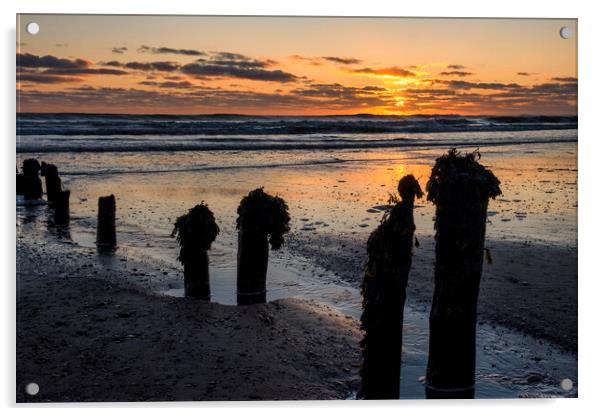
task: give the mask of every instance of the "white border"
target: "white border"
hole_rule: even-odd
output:
[[[212,2],[177,0],[99,0],[95,2],[60,0],[22,0],[18,3],[8,0],[0,3],[3,34],[1,74],[3,93],[0,100],[2,159],[2,219],[0,255],[5,268],[2,274],[2,314],[3,329],[0,384],[1,404],[15,411],[14,399],[15,291],[14,279],[15,267],[15,211],[12,197],[14,189],[15,113],[15,13],[189,14],[383,16],[479,17],[545,17],[579,18],[579,305],[579,399],[551,400],[484,400],[458,403],[415,401],[380,403],[311,402],[215,403],[53,405],[24,407],[21,412],[29,413],[38,410],[57,415],[88,413],[105,415],[108,407],[117,406],[112,412],[127,414],[135,407],[144,407],[143,414],[162,415],[170,408],[197,416],[201,412],[244,412],[249,415],[281,414],[285,410],[288,416],[307,414],[308,410],[321,413],[340,411],[350,415],[364,415],[368,412],[421,414],[502,415],[510,413],[537,412],[549,415],[586,414],[601,406],[597,403],[598,389],[601,383],[600,352],[601,348],[599,299],[602,292],[598,247],[601,241],[600,216],[602,201],[599,181],[602,149],[601,119],[599,101],[602,97],[598,75],[602,73],[600,63],[601,17],[592,1],[562,1],[528,2],[524,0],[506,0],[495,2],[459,0],[391,1],[346,1],[300,0],[293,2],[258,0],[223,0]]]

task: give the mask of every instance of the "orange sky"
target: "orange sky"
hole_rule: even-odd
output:
[[[18,110],[25,112],[74,112],[186,114],[219,113],[300,115],[373,113],[378,114],[577,114],[577,26],[575,20],[540,19],[292,18],[251,17],[19,15],[17,32],[17,68]],[[26,33],[25,25],[33,21],[40,23],[41,31],[36,37]],[[558,32],[562,26],[569,26],[575,35],[569,40],[562,39]]]

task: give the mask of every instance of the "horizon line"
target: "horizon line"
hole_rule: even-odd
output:
[[[255,114],[233,113],[141,113],[121,113],[99,112],[77,112],[67,111],[63,112],[47,111],[36,112],[28,111],[16,111],[16,114],[57,115],[76,115],[137,116],[192,116],[235,117],[351,117],[355,116],[374,117],[578,117],[578,113],[572,114],[550,114],[534,113],[512,114],[452,114],[432,113],[394,114],[357,113],[343,114],[316,114],[312,115],[294,114]]]

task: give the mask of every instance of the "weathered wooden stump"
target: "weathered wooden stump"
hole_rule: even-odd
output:
[[[475,380],[475,349],[478,294],[482,270],[488,201],[500,194],[499,181],[492,172],[477,162],[478,152],[461,155],[454,149],[437,160],[427,185],[428,200],[436,204],[435,237],[436,241],[435,286],[430,318],[429,355],[425,385],[427,398],[474,398]]]
[[[180,252],[178,258],[184,267],[185,296],[206,300],[211,299],[208,250],[220,231],[212,212],[205,203],[202,202],[189,210],[187,214],[178,217],[174,226],[172,237],[177,237],[180,247]]]
[[[367,244],[368,258],[362,287],[363,303],[363,312],[361,318],[361,328],[366,332],[361,344],[363,361],[360,371],[362,384],[357,398],[366,399],[399,399],[402,344],[403,311],[406,297],[406,288],[412,260],[412,251],[415,227],[413,213],[415,197],[422,197],[422,191],[416,179],[410,174],[400,180],[398,188],[402,200],[394,206],[388,215],[370,236]]]
[[[20,179],[24,199],[31,200],[40,199],[43,193],[41,180],[38,174],[41,168],[40,163],[35,159],[25,159],[22,167],[23,173],[21,181]]]
[[[265,193],[261,187],[252,191],[242,199],[238,208],[237,229],[239,229],[237,263],[237,301],[239,305],[245,305],[257,303],[264,303],[266,299],[266,278],[269,252],[268,241],[273,250],[279,250],[284,240],[283,235],[289,231],[290,218],[287,204],[282,198]]]
[[[60,225],[65,225],[69,223],[70,216],[69,211],[69,206],[70,190],[61,191],[55,196],[54,203],[54,214],[55,222]]]
[[[55,203],[60,194],[62,190],[61,180],[59,176],[57,167],[55,165],[42,162],[41,167],[41,176],[45,176],[46,187],[46,191],[47,199],[49,203]]]
[[[97,238],[96,241],[98,248],[110,249],[116,246],[116,230],[115,226],[116,210],[116,203],[114,195],[109,195],[111,196],[99,197],[98,204]]]
[[[24,186],[25,188],[24,181],[24,176],[23,174],[19,172],[18,167],[16,169],[16,195],[23,195],[24,193]]]

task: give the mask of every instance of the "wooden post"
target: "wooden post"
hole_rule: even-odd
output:
[[[55,165],[42,162],[41,167],[41,175],[45,177],[46,187],[46,191],[47,199],[49,203],[55,203],[60,194],[62,190],[61,180],[59,176],[57,167]]]
[[[187,214],[178,217],[174,226],[172,237],[176,236],[180,246],[180,252],[178,258],[184,267],[185,296],[205,300],[210,300],[210,293],[209,260],[207,251],[211,248],[212,243],[219,233],[219,228],[215,221],[214,215],[205,203],[202,202],[189,210]]]
[[[54,205],[54,212],[55,222],[60,225],[65,225],[69,223],[69,204],[70,190],[64,190],[66,191],[61,191],[55,196]]]
[[[116,208],[116,204],[114,195],[109,195],[111,196],[99,197],[98,204],[97,240],[96,241],[98,247],[105,248],[112,248],[116,246],[116,231],[115,226]]]
[[[287,204],[282,198],[265,193],[261,187],[252,191],[242,199],[238,209],[237,228],[239,232],[237,262],[237,301],[239,305],[245,305],[257,303],[264,303],[266,299],[266,278],[269,252],[268,241],[273,250],[279,250],[284,240],[283,235],[289,231],[290,218]]]
[[[363,361],[360,371],[362,383],[358,397],[362,399],[399,399],[402,344],[403,311],[406,297],[406,289],[412,258],[412,251],[415,227],[413,213],[415,196],[422,197],[422,190],[413,175],[406,175],[399,183],[398,189],[403,201],[396,204],[386,218],[370,236],[367,244],[368,258],[362,287],[363,303],[363,312],[361,318],[361,328],[366,332],[361,344]]]
[[[461,155],[454,148],[449,153],[437,159],[427,186],[428,200],[436,204],[435,237],[436,241],[435,286],[430,318],[429,355],[425,385],[427,398],[474,398],[475,384],[475,352],[477,304],[483,259],[488,200],[500,194],[499,181],[492,172],[477,162],[478,152]]]
[[[266,279],[268,266],[269,248],[267,234],[250,229],[240,229],[238,237],[237,270],[237,304],[243,305],[266,302]]]
[[[38,174],[41,168],[40,163],[35,159],[27,159],[23,161],[23,175],[21,182],[24,199],[31,200],[40,199],[43,193],[41,180]]]

